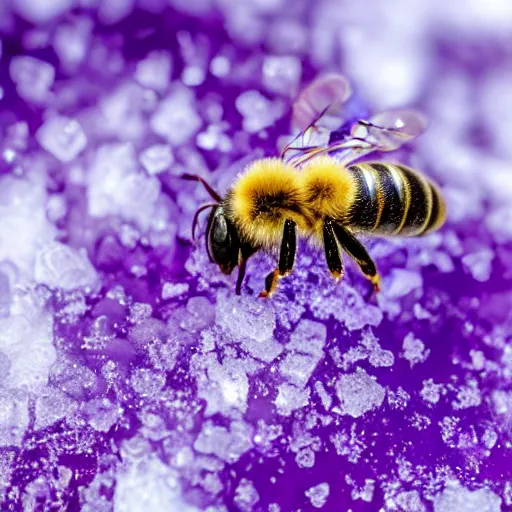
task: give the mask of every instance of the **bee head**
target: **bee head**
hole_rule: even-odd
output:
[[[207,242],[208,252],[211,260],[218,265],[223,273],[230,274],[238,264],[240,245],[239,237],[235,227],[225,214],[224,207],[220,205],[214,207],[210,215],[207,228]]]

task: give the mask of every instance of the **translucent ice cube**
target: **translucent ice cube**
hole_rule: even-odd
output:
[[[39,103],[44,103],[49,97],[49,92],[54,82],[55,74],[55,70],[52,65],[44,61],[28,56],[15,56],[10,63],[9,70],[11,78],[16,85],[17,92],[21,97],[30,102]]]
[[[88,287],[93,288],[96,286],[98,277],[94,268],[90,262],[85,252],[80,252],[59,242],[50,242],[41,248],[36,256],[35,271],[35,278],[37,282],[44,284],[52,288],[59,288],[65,290],[69,290]]]
[[[87,18],[76,18],[73,23],[58,25],[55,31],[53,42],[53,46],[60,60],[61,65],[68,73],[75,72],[86,57],[89,47],[92,28],[92,22]]]
[[[135,78],[140,85],[159,92],[165,92],[169,86],[171,74],[171,68],[172,64],[170,54],[164,51],[153,51],[148,54],[146,58],[138,62],[135,73]]]
[[[151,127],[155,133],[161,136],[174,146],[179,146],[190,140],[199,130],[202,124],[202,120],[196,111],[194,94],[191,90],[182,86],[175,86],[167,96],[160,103],[157,109],[150,120]]]
[[[342,375],[338,380],[336,384],[336,391],[342,407],[343,412],[355,418],[359,417],[382,404],[385,396],[385,389],[364,370],[359,368],[353,373]]]
[[[73,119],[61,116],[56,116],[47,120],[36,133],[36,137],[41,146],[63,163],[67,163],[71,161],[84,150],[87,144],[87,138],[79,122]]]

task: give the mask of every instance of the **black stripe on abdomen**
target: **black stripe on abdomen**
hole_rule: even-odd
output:
[[[400,170],[396,168],[392,170],[391,166],[377,163],[368,164],[376,171],[378,177],[380,190],[382,191],[383,203],[382,213],[378,224],[374,230],[383,234],[393,234],[401,224],[404,216],[405,200],[404,184],[402,179]]]
[[[423,233],[426,233],[435,227],[441,215],[441,208],[440,199],[437,191],[430,183],[429,185],[431,192],[431,212],[430,217],[424,229]]]
[[[356,198],[349,214],[348,223],[357,229],[363,231],[371,231],[378,220],[379,212],[379,204],[377,198],[377,192],[378,182],[373,171],[367,168],[365,169],[363,165],[352,165],[347,168],[353,175],[357,187]]]
[[[400,166],[399,168],[402,173],[410,192],[410,204],[406,216],[405,221],[400,234],[412,236],[421,234],[424,231],[427,218],[432,218],[430,214],[431,204],[432,203],[430,190],[431,188],[427,181],[421,177],[416,173],[405,167]]]

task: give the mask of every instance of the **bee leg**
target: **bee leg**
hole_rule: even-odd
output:
[[[364,275],[368,278],[373,285],[374,291],[377,292],[380,290],[380,277],[377,271],[375,264],[363,245],[359,242],[353,234],[340,224],[336,223],[333,227],[336,236],[342,248],[356,261]]]
[[[333,228],[335,224],[332,219],[327,218],[324,223],[323,230],[323,235],[325,254],[328,267],[330,272],[337,282],[344,274],[344,269],[338,245]]]
[[[279,279],[289,274],[293,267],[296,250],[296,225],[294,221],[290,220],[286,220],[284,224],[283,235],[280,251],[279,266],[265,278],[265,290],[260,293],[260,297],[271,297],[275,291]]]
[[[241,295],[241,288],[245,276],[247,263],[248,258],[253,255],[256,251],[256,249],[248,244],[243,244],[239,252],[239,268],[237,280],[236,285],[236,295]]]

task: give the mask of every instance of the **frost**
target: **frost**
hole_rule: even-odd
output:
[[[132,512],[165,510],[171,512],[200,512],[197,508],[182,501],[180,485],[176,474],[154,455],[139,461],[130,462],[117,474],[114,498],[114,512]]]
[[[355,372],[347,374],[341,376],[336,383],[336,392],[341,404],[342,412],[356,418],[361,416],[382,404],[385,396],[385,389],[376,382],[365,370],[358,368]]]
[[[130,381],[134,391],[143,397],[147,397],[151,399],[156,399],[164,386],[166,380],[165,375],[148,368],[136,368],[131,377]]]
[[[108,432],[113,425],[117,422],[122,411],[118,406],[106,398],[99,398],[90,401],[83,404],[80,411],[87,421],[96,431],[103,432]]]
[[[61,116],[56,116],[47,120],[39,129],[36,134],[36,138],[42,147],[63,163],[69,163],[79,155],[85,148],[87,144],[87,138],[80,124],[77,120]]]
[[[414,333],[409,333],[404,339],[402,349],[403,347],[403,352],[402,357],[409,361],[411,368],[415,365],[424,362],[428,357],[430,353],[430,350],[425,348],[424,343],[420,340],[414,337]]]
[[[51,88],[54,82],[55,74],[55,68],[48,63],[38,59],[28,56],[16,56],[10,61],[9,72],[11,77],[16,86],[17,93],[26,100],[37,104],[46,102],[49,98]]]
[[[465,268],[472,276],[476,280],[480,282],[484,282],[489,280],[492,270],[492,262],[494,258],[494,252],[489,249],[484,249],[466,255],[462,257],[462,262]]]
[[[35,414],[36,418],[34,428],[38,430],[52,425],[56,422],[62,419],[70,419],[78,407],[78,405],[75,401],[59,390],[51,388],[47,388],[42,394],[38,396],[35,408]]]
[[[500,512],[502,499],[489,489],[482,489],[470,491],[462,487],[457,483],[453,483],[448,485],[441,494],[436,497],[434,501],[434,512]]]
[[[482,401],[481,394],[476,381],[471,381],[468,385],[460,388],[457,393],[457,400],[452,402],[452,405],[455,410],[465,409],[471,407],[478,407]]]
[[[428,379],[423,382],[423,386],[420,392],[421,396],[425,401],[435,405],[439,401],[440,397],[443,387],[441,384],[435,384],[433,379]]]
[[[328,483],[324,482],[312,487],[305,491],[305,495],[310,501],[312,506],[319,509],[323,507],[327,501],[330,491],[330,487]]]
[[[37,253],[35,265],[35,280],[52,288],[59,288],[65,290],[70,290],[87,287],[94,288],[98,281],[98,277],[85,252],[80,252],[58,242],[52,242],[47,244]]]
[[[151,118],[150,123],[154,132],[162,137],[174,146],[178,146],[182,145],[191,139],[199,130],[202,124],[202,120],[195,109],[193,92],[185,87],[175,87],[169,95],[160,102],[156,111]]]
[[[231,422],[229,429],[220,426],[216,426],[210,421],[206,421],[194,444],[194,449],[198,452],[205,454],[213,454],[223,461],[231,463],[235,462],[246,452],[252,448],[252,441],[253,431],[251,427],[245,423],[238,421]]]

